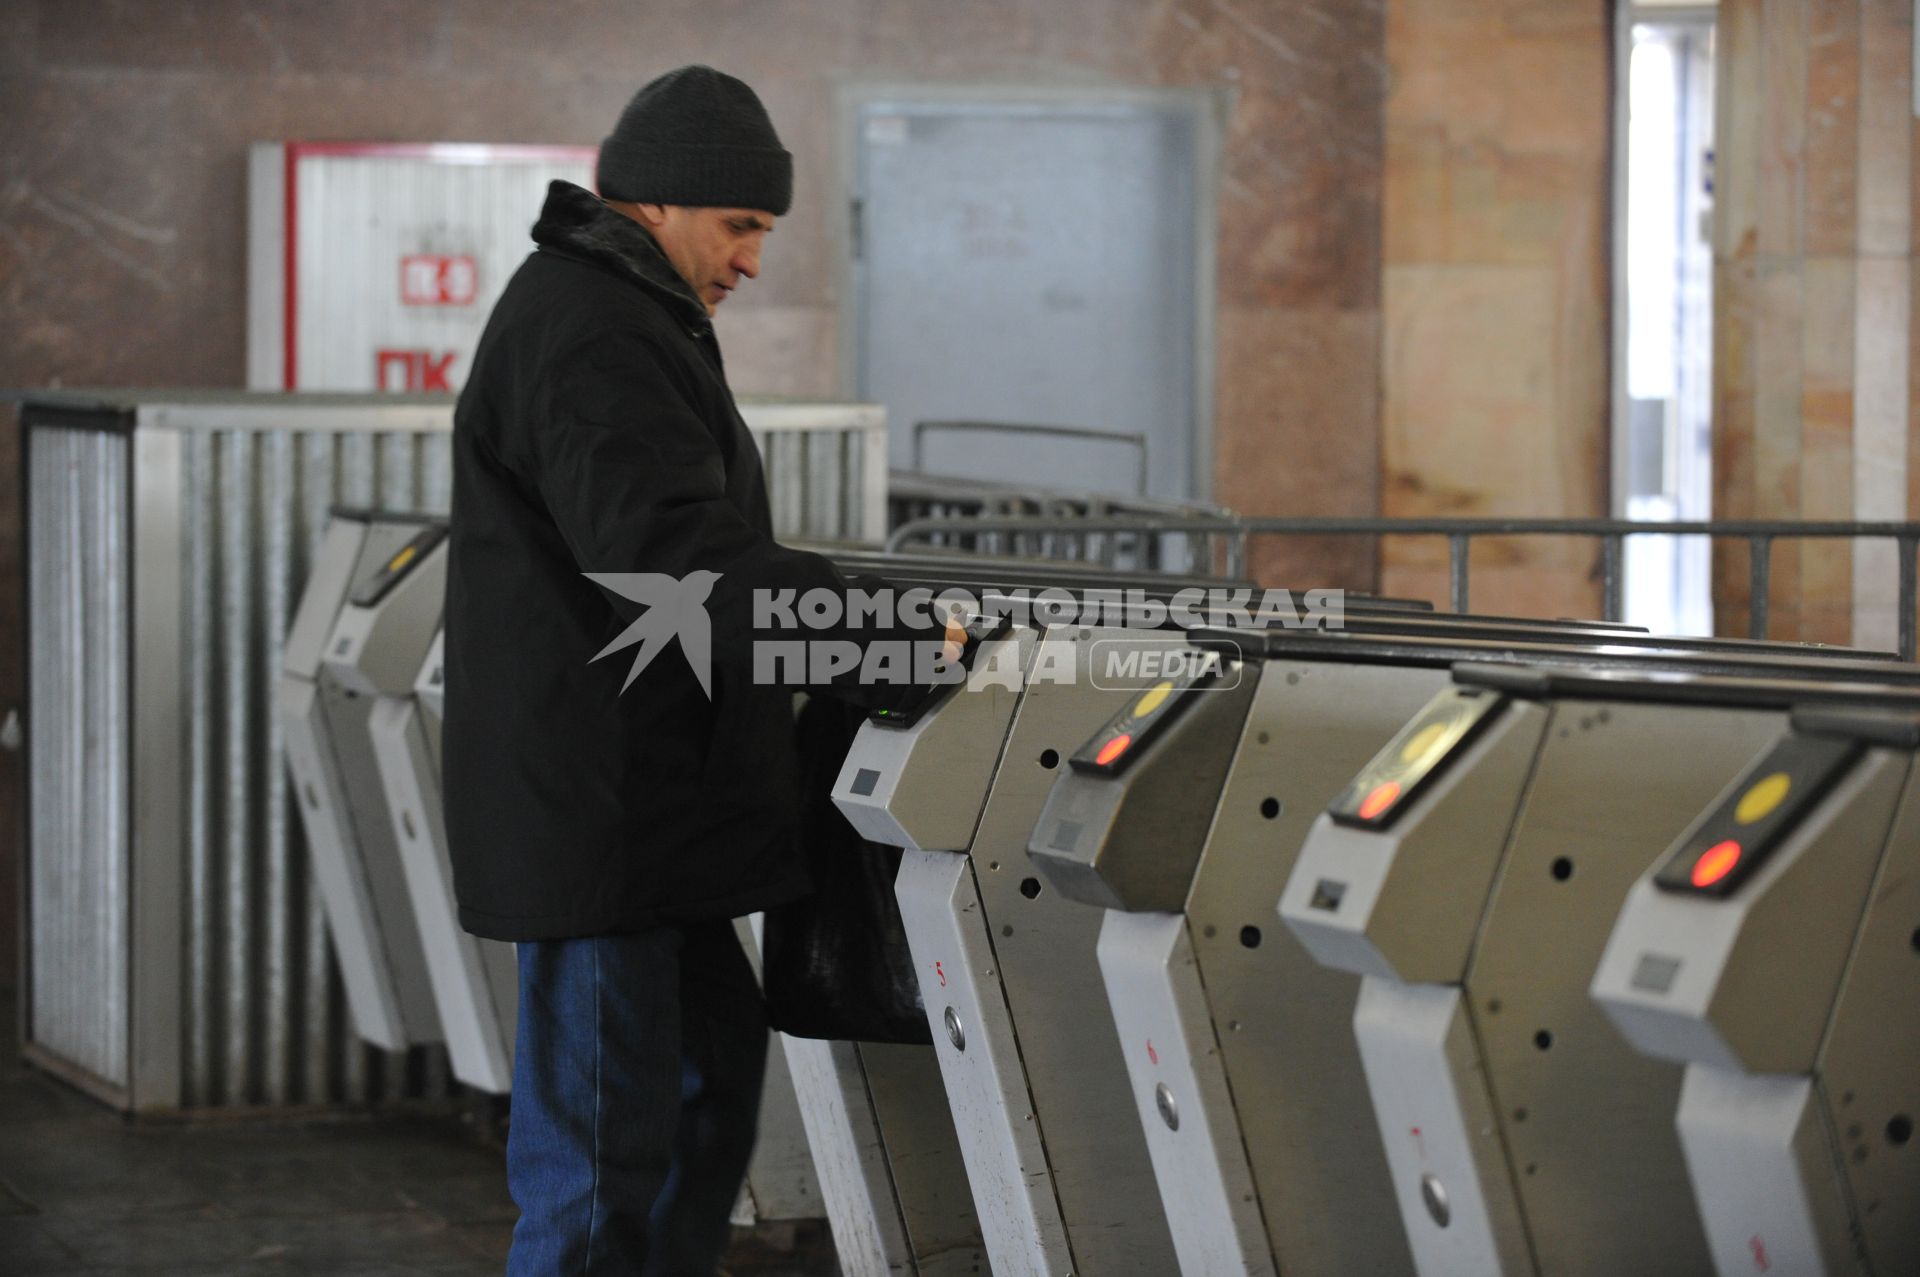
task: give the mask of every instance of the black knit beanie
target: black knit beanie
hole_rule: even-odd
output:
[[[612,134],[601,145],[595,178],[602,197],[628,202],[753,209],[784,216],[791,204],[792,162],[759,98],[745,82],[700,64],[668,72],[642,87],[626,106]]]

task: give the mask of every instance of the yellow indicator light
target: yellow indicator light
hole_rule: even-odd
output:
[[[1099,750],[1095,758],[1095,764],[1102,766],[1109,765],[1127,750],[1133,740],[1130,734],[1122,734],[1111,739]]]
[[[409,564],[414,558],[417,552],[414,546],[410,545],[405,547],[391,559],[387,567],[387,572],[398,572]]]
[[[1751,825],[1771,814],[1789,794],[1792,784],[1790,776],[1784,772],[1775,772],[1755,783],[1739,800],[1735,810],[1735,820],[1742,825]]]
[[[1150,714],[1164,704],[1173,691],[1174,684],[1170,681],[1163,681],[1152,688],[1136,702],[1131,712],[1133,717],[1142,718]]]
[[[1452,732],[1455,725],[1450,722],[1433,722],[1415,734],[1400,751],[1400,761],[1409,764],[1420,764],[1428,761],[1428,757],[1442,747]]]
[[[1370,792],[1360,806],[1359,811],[1360,818],[1370,820],[1378,816],[1393,804],[1401,792],[1401,786],[1398,782],[1388,781],[1378,786]]]

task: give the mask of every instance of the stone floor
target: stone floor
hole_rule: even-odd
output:
[[[129,1121],[8,1054],[0,1065],[0,1273],[12,1277],[101,1273],[214,1277],[262,1274],[494,1274],[501,1273],[516,1212],[504,1189],[500,1150],[452,1118],[382,1115],[306,1120]],[[824,1226],[804,1223],[739,1230],[726,1267],[738,1277],[828,1277],[838,1271]]]

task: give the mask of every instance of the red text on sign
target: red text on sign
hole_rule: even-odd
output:
[[[477,266],[475,258],[469,255],[409,254],[400,258],[400,289],[402,303],[409,306],[467,306],[473,304],[477,296]]]
[[[452,392],[449,371],[458,352],[436,352],[424,350],[382,349],[376,352],[376,387],[382,391],[426,392],[431,391]]]

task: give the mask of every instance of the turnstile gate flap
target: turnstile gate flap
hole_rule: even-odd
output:
[[[1104,918],[1097,945],[1097,955],[1181,1272],[1271,1277],[1277,1272],[1225,1071],[1221,1068],[1214,1030],[1184,915],[1108,912]]]
[[[1202,690],[1222,690],[1239,683],[1243,665],[1235,661],[1232,667],[1234,677],[1229,681],[1224,657],[1216,651],[1201,651],[1196,664],[1183,664],[1179,670],[1132,698],[1068,759],[1073,771],[1108,777],[1118,776],[1148,752],[1147,747],[1178,718],[1182,710],[1193,702],[1195,693]]]
[[[448,533],[447,524],[434,523],[423,526],[375,572],[357,582],[349,601],[356,607],[373,607],[410,572],[416,569],[429,553],[445,539]]]
[[[1258,684],[1259,666],[1234,662],[1204,672],[1196,669],[1156,684],[1134,698],[1071,758],[1071,767],[1055,780],[1029,841],[1028,854],[1062,896],[1081,902],[1127,912],[1176,912],[1185,905],[1218,801]]]
[[[329,635],[352,582],[355,568],[370,528],[365,523],[337,517],[327,524],[320,547],[313,556],[312,567],[284,643],[282,665],[283,673],[312,681],[319,677]]]
[[[1456,757],[1500,711],[1505,700],[1481,688],[1456,688],[1438,697],[1382,749],[1341,796],[1328,807],[1328,814],[1338,823],[1372,829],[1385,829],[1452,757]]]
[[[993,1271],[1039,1275],[1072,1271],[1073,1257],[1040,1128],[972,869],[964,854],[908,850],[903,856],[896,885],[902,915],[923,983],[930,1023],[936,1028],[935,1050]]]
[[[1852,1244],[1842,1176],[1830,1153],[1813,1080],[1804,1077],[1752,1076],[1696,1065],[1687,1070],[1676,1114],[1676,1126],[1687,1155],[1688,1172],[1716,1269],[1722,1274],[1774,1272],[1838,1277],[1842,1274],[1902,1271],[1861,1266]]]
[[[983,647],[1008,633],[1010,623],[1007,616],[975,616],[965,622],[966,640],[958,659],[958,675],[947,681],[937,683],[928,694],[901,708],[878,708],[870,712],[870,721],[889,728],[907,728],[934,710],[950,695],[967,680]]]
[[[836,808],[865,839],[885,845],[928,851],[960,851],[970,845],[980,819],[1037,640],[1032,630],[1021,627],[983,648],[983,667],[973,673],[967,686],[946,697],[932,710],[905,726],[868,721],[861,725],[832,788]]]
[[[1727,897],[1751,876],[1859,757],[1864,747],[1856,740],[1808,737],[1790,734],[1771,747],[1735,784],[1730,792],[1681,839],[1655,871],[1653,882],[1663,890]]]
[[[1332,968],[1415,983],[1456,984],[1463,981],[1482,911],[1499,869],[1513,821],[1550,717],[1548,707],[1525,700],[1508,703],[1485,689],[1450,688],[1437,695],[1377,756],[1333,808],[1315,820],[1280,898],[1278,914],[1318,962]],[[1341,803],[1353,815],[1341,821]]]
[[[1475,1277],[1536,1272],[1537,1265],[1500,1141],[1495,1101],[1478,1061],[1470,1019],[1459,988],[1364,978],[1351,1020],[1365,1074],[1375,1100],[1378,1126],[1392,1178],[1394,1197],[1421,1277]]]
[[[396,987],[378,917],[349,815],[349,804],[336,769],[332,767],[321,694],[315,684],[289,675],[281,679],[275,693],[275,708],[284,734],[286,754],[310,849],[314,878],[325,908],[349,1008],[360,1036],[388,1050],[402,1050],[418,1039],[408,1028],[407,1000]]]
[[[447,555],[443,545],[444,528],[375,524],[356,571],[354,591],[334,622],[324,659],[325,671],[346,690],[364,696],[410,696],[427,650],[439,629],[444,599]],[[401,536],[400,545],[382,544],[383,534]]]
[[[385,787],[395,846],[453,1072],[462,1083],[496,1095],[510,1091],[512,1054],[518,1001],[517,969],[513,946],[472,936],[459,926],[442,814],[438,776],[429,723],[411,699],[384,696],[374,701],[366,732]]]
[[[1592,980],[1592,996],[1630,1043],[1647,1055],[1753,1073],[1804,1074],[1813,1070],[1910,767],[1910,752],[1866,748],[1862,742],[1788,734],[1763,752],[1635,885],[1621,909]],[[1788,815],[1795,790],[1812,798]]]

